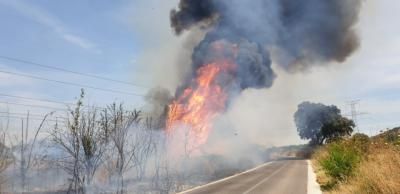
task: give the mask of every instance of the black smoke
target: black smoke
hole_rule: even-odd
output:
[[[214,1],[212,0],[187,0],[185,1],[180,1],[179,6],[179,11],[175,10],[171,10],[171,24],[174,28],[176,34],[181,34],[184,29],[188,29],[194,25],[200,22],[211,22],[213,17],[217,15],[217,11],[213,5]]]
[[[249,1],[237,0],[181,0],[178,9],[171,10],[171,25],[177,35],[190,30],[195,26],[203,28],[207,33],[202,41],[195,47],[192,57],[194,75],[198,68],[212,60],[213,54],[209,51],[215,41],[222,41],[238,46],[239,52],[235,62],[239,65],[236,74],[229,76],[235,80],[234,84],[238,89],[252,88],[266,88],[271,86],[276,75],[271,67],[272,58],[280,66],[289,71],[293,72],[306,69],[314,65],[323,65],[329,62],[342,62],[358,48],[359,40],[354,29],[358,16],[362,0],[253,0]]]

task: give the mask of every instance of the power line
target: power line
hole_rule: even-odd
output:
[[[115,93],[126,94],[126,95],[139,96],[144,97],[145,95],[135,93],[120,91],[119,90],[107,89],[91,86],[80,84],[69,82],[67,82],[56,80],[45,78],[44,78],[37,76],[19,73],[6,71],[0,70],[1,73],[9,74],[24,77],[28,77],[28,78],[41,80],[58,83],[66,85],[69,85],[77,87],[89,88],[91,89],[109,92]]]
[[[0,112],[0,114],[4,114],[15,115],[27,116],[28,114],[30,118],[32,116],[35,117],[44,117],[44,115],[35,114],[27,113],[20,113],[6,112]]]
[[[64,108],[59,108],[47,106],[37,105],[33,105],[20,103],[8,102],[1,102],[0,100],[0,104],[12,105],[21,106],[37,108],[40,108],[53,110],[66,111],[70,111],[70,109]],[[108,108],[100,107],[92,107],[97,110],[99,110],[97,109],[104,110]],[[90,108],[90,106],[86,106],[86,108]]]
[[[83,76],[94,78],[96,79],[110,81],[123,84],[144,88],[148,88],[148,87],[137,84],[130,82],[119,80],[109,78],[101,76],[85,73],[78,72],[76,71],[70,70],[63,68],[46,65],[34,62],[16,58],[5,56],[0,55],[0,58],[11,61],[22,63],[26,64],[54,70],[70,73],[78,75]]]
[[[51,107],[47,106],[35,105],[23,104],[19,103],[7,102],[0,102],[0,104],[8,104],[20,106],[32,107],[37,108],[49,109],[53,110],[68,111],[68,109],[62,108]]]
[[[0,93],[0,96],[15,98],[23,99],[28,100],[38,101],[47,102],[59,104],[68,105],[77,105],[75,104],[66,102],[51,100],[36,98],[28,97],[18,96],[6,94]]]
[[[33,117],[37,117],[44,118],[45,116],[45,115],[26,113],[21,113],[5,112],[0,112],[0,114],[6,114],[13,115],[26,116],[26,118],[29,114],[29,118]],[[58,116],[54,116],[57,118],[67,119],[65,118],[67,117]]]
[[[0,118],[4,118],[17,119],[25,119],[27,118],[15,116],[10,116],[0,115]],[[44,120],[46,121],[57,122],[61,122],[60,120],[48,119]],[[41,121],[44,119],[34,118],[30,118],[28,119]]]
[[[20,96],[6,94],[0,93],[0,96],[8,97],[12,98],[16,98],[20,99],[29,100],[35,101],[46,102],[52,103],[65,105],[76,106],[76,104],[72,103],[65,102],[52,100],[44,99],[40,98],[36,98]],[[100,109],[106,109],[103,107],[97,106],[93,106],[83,105],[81,106],[88,107],[92,107]]]
[[[0,93],[0,96],[8,97],[13,98],[28,100],[43,102],[48,102],[58,104],[73,106],[73,107],[77,106],[77,104],[59,101],[44,99],[40,98],[36,98],[20,96],[6,94]],[[10,104],[24,106],[32,107],[36,107],[50,109],[54,109],[54,108],[47,106],[37,105],[33,105],[23,104],[11,102],[0,102],[0,104]],[[88,109],[93,108],[99,110],[104,110],[109,108],[107,107],[96,106],[86,105],[80,105],[85,108],[83,109]],[[62,108],[57,108],[56,109],[64,110],[68,110],[70,109]]]
[[[73,103],[59,101],[46,99],[40,98],[34,98],[30,97],[20,96],[13,95],[0,93],[0,96],[11,98],[23,99],[24,100],[29,100],[41,102],[48,102],[58,104],[73,106],[77,106],[77,104]],[[87,108],[103,109],[107,109],[109,107],[94,106],[90,105],[86,105],[82,104],[81,106]]]

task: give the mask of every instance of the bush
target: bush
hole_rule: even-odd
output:
[[[355,133],[350,140],[351,146],[363,155],[367,152],[368,152],[370,143],[370,139],[367,135],[360,133]]]
[[[332,137],[334,138],[330,138],[326,140],[327,145],[328,144],[333,143],[343,142],[342,141],[346,139],[343,137]]]
[[[397,140],[397,133],[393,132],[389,131],[391,132],[387,132],[385,136],[386,141],[392,143],[392,142],[396,142]]]
[[[340,194],[344,193],[349,194],[374,194],[378,193],[393,194],[400,194],[400,150],[397,149],[396,146],[391,145],[387,145],[381,142],[380,145],[375,145],[371,147],[368,154],[368,158],[362,161],[357,171],[357,176],[352,177],[346,184],[339,185],[336,189],[330,193],[334,194]]]
[[[324,157],[319,160],[320,164],[326,174],[332,178],[333,182],[343,181],[347,180],[347,178],[353,174],[360,160],[360,155],[358,151],[352,147],[347,146],[343,143],[334,143],[329,145],[327,149],[328,154]]]
[[[385,136],[385,140],[389,143],[391,143],[395,145],[400,145],[400,133],[399,133],[395,130],[390,131],[386,132]]]
[[[400,164],[400,147],[395,142],[400,140],[399,132],[397,130],[396,133],[386,133],[370,138],[364,134],[354,134],[351,138],[328,144],[320,148],[314,153],[313,158],[317,165],[317,180],[320,184],[322,189],[332,194],[352,193],[356,194],[363,193],[382,193],[395,194],[400,193]]]

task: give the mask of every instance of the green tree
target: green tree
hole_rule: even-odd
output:
[[[354,126],[354,122],[342,116],[340,109],[333,105],[329,106],[320,103],[302,102],[298,107],[298,109],[294,115],[295,122],[299,135],[302,139],[306,139],[310,140],[310,144],[315,145],[320,145],[324,143],[328,140],[330,140],[351,134],[353,130]]]
[[[339,116],[334,119],[330,122],[324,124],[321,128],[322,143],[324,140],[329,141],[340,138],[344,136],[350,136],[352,133],[355,126],[354,122],[351,120],[346,118],[339,115]]]

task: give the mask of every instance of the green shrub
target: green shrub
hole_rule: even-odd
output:
[[[319,162],[326,174],[332,178],[334,182],[340,181],[344,181],[353,174],[360,160],[360,153],[355,149],[351,146],[347,146],[346,144],[342,143],[333,143],[328,146],[328,155],[322,158]]]

